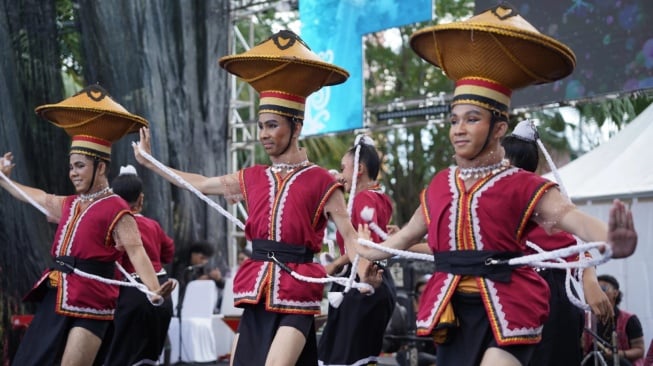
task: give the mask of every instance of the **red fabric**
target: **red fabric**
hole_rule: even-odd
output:
[[[327,219],[324,213],[324,206],[333,192],[341,187],[325,169],[315,165],[310,165],[295,171],[283,179],[271,171],[269,167],[260,165],[241,170],[239,177],[241,188],[249,215],[245,227],[245,232],[247,240],[264,239],[295,245],[305,245],[314,252],[320,252]],[[266,307],[270,311],[290,313],[319,314],[324,285],[299,281],[273,263],[248,259],[241,266],[237,272],[234,281],[234,294],[235,306],[258,303],[262,296],[267,298]],[[289,263],[288,266],[298,273],[307,276],[321,278],[326,274],[324,269],[319,263]]]
[[[166,234],[157,221],[139,214],[134,216],[138,227],[144,248],[154,268],[155,272],[161,271],[163,264],[171,263],[174,255],[174,244],[173,239]],[[129,259],[126,252],[121,259],[121,264],[128,273],[135,273],[135,269]]]
[[[354,202],[352,208],[351,220],[354,228],[358,228],[358,225],[367,223],[360,217],[360,212],[366,207],[374,208],[374,214],[371,221],[377,224],[384,232],[392,217],[393,208],[389,197],[378,189],[369,189],[357,193],[354,197]],[[336,240],[340,250],[340,254],[344,255],[345,251],[343,238],[338,231],[336,234]],[[372,230],[371,240],[378,243],[382,241],[380,237]]]
[[[535,225],[530,219],[535,207],[547,189],[551,188],[554,184],[532,173],[511,168],[499,173],[483,178],[466,192],[464,182],[457,177],[455,169],[448,169],[437,174],[422,195],[421,200],[428,228],[428,245],[435,253],[460,250],[487,250],[511,252],[526,252],[525,236]],[[500,345],[539,343],[543,324],[549,312],[549,291],[545,281],[530,267],[521,267],[514,270],[510,283],[502,283],[478,277],[476,281],[482,297],[496,341]],[[440,317],[460,281],[460,276],[436,271],[427,284],[417,316],[418,335],[430,335],[439,323]]]
[[[130,215],[129,207],[122,198],[116,195],[112,195],[94,202],[84,211],[80,211],[78,196],[66,196],[62,209],[62,213],[51,250],[52,257],[61,256],[72,256],[82,259],[89,259],[112,263],[120,258],[123,252],[116,249],[112,233],[117,222],[125,215]],[[104,284],[95,280],[85,278],[75,274],[64,274],[60,276],[57,292],[56,312],[61,315],[102,320],[112,320],[119,291],[116,286]],[[33,288],[33,293],[48,277],[48,269]],[[31,298],[29,293],[26,298]]]
[[[628,335],[626,331],[626,327],[629,320],[633,315],[632,313],[629,313],[623,310],[619,309],[619,315],[617,318],[617,322],[616,329],[617,333],[618,349],[621,350],[626,350],[631,349],[630,340]],[[633,366],[640,366],[644,365],[644,358],[640,358],[636,360],[631,362]]]

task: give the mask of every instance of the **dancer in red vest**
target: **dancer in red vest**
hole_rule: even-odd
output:
[[[146,120],[130,113],[117,103],[99,85],[92,85],[60,103],[40,106],[36,110],[39,115],[65,130],[72,138],[69,163],[69,176],[77,194],[66,196],[49,194],[39,189],[0,180],[0,185],[16,198],[36,204],[48,212],[48,219],[58,225],[51,251],[56,265],[44,272],[26,299],[40,304],[12,362],[15,366],[83,365],[102,364],[103,359],[95,360],[103,338],[113,319],[118,293],[118,287],[72,272],[77,269],[92,275],[113,279],[116,270],[114,262],[126,253],[144,284],[164,297],[175,287],[171,281],[160,286],[151,263],[143,247],[136,222],[126,202],[111,191],[108,182],[108,174],[112,143],[128,133],[148,124]],[[9,176],[14,165],[12,153],[6,153],[0,160],[0,168],[5,176]]]
[[[396,299],[396,291],[392,276],[381,267],[383,283],[378,285],[373,294],[365,294],[353,289],[343,294],[342,302],[337,306],[329,305],[327,321],[322,333],[318,347],[320,365],[376,365],[382,349],[385,330],[394,310]],[[380,156],[371,138],[362,135],[357,137],[355,145],[342,157],[339,179],[350,194],[351,218],[354,227],[371,221],[384,231],[392,217],[392,205],[390,199],[382,190],[377,178],[381,164]],[[351,261],[345,252],[345,247],[343,237],[338,233],[336,237],[341,256],[337,260],[340,266]],[[333,283],[330,291],[338,293],[344,290],[343,286]],[[381,266],[361,258],[359,266]],[[368,222],[361,217],[362,210],[371,210]],[[371,238],[379,243],[382,239],[375,233]],[[350,264],[344,275],[348,277],[352,269]]]
[[[248,81],[260,94],[258,117],[258,139],[273,165],[255,165],[224,176],[212,177],[170,169],[201,192],[212,195],[222,195],[231,201],[244,200],[248,214],[245,229],[246,239],[252,242],[252,257],[244,262],[236,273],[233,290],[235,305],[244,309],[235,340],[232,363],[236,365],[317,365],[317,347],[314,316],[320,313],[324,284],[299,280],[291,275],[290,271],[306,276],[323,279],[326,274],[322,265],[313,262],[314,254],[321,252],[324,233],[328,220],[332,220],[349,245],[353,245],[358,237],[348,217],[341,184],[325,169],[309,162],[306,151],[297,144],[303,126],[306,97],[324,86],[342,83],[349,77],[345,70],[323,61],[293,32],[281,31],[260,44],[241,54],[222,57],[218,63],[226,70]],[[142,156],[140,148],[149,152],[150,138],[148,129],[141,129],[141,146],[134,149],[138,161],[180,187],[184,185]],[[362,273],[361,280],[366,282],[368,274]]]
[[[172,298],[166,298],[163,304],[153,308],[146,298],[136,288],[124,287],[120,291],[114,321],[113,335],[104,366],[142,365],[157,364],[167,338],[167,332],[173,312]],[[169,277],[163,266],[172,262],[174,255],[174,241],[166,234],[157,221],[141,214],[145,197],[142,186],[142,181],[132,165],[122,167],[119,174],[111,183],[113,191],[127,202],[136,222],[142,239],[143,245],[161,284],[165,283]],[[135,269],[128,256],[123,256],[119,261],[127,273],[135,273]]]
[[[449,137],[454,149],[456,166],[438,172],[421,196],[420,205],[408,223],[382,244],[388,248],[405,249],[428,235],[428,244],[434,255],[436,270],[426,287],[417,317],[417,333],[424,336],[433,335],[438,343],[437,366],[462,365],[527,365],[541,336],[542,326],[547,316],[549,292],[545,282],[532,268],[486,264],[496,262],[503,263],[526,252],[525,235],[537,224],[550,231],[567,231],[588,242],[605,242],[612,247],[614,257],[626,257],[634,252],[637,242],[632,216],[623,203],[616,201],[611,211],[609,225],[580,211],[557,189],[555,184],[537,175],[509,166],[499,141],[507,133],[511,91],[533,84],[555,81],[569,75],[575,67],[575,55],[565,45],[540,33],[511,7],[501,4],[465,21],[438,25],[419,30],[411,38],[411,47],[423,58],[441,69],[456,82],[449,120]],[[347,251],[359,250],[367,259],[376,260],[388,257],[387,253],[360,245]]]

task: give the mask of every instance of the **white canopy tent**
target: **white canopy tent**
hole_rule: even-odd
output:
[[[620,282],[623,298],[620,308],[636,314],[642,323],[647,350],[653,334],[653,258],[653,160],[653,104],[621,131],[612,138],[595,149],[559,169],[560,178],[572,200],[583,211],[607,222],[613,199],[620,199],[630,205],[634,218],[639,240],[636,252],[627,259],[613,260],[597,268],[597,274],[612,274]],[[546,178],[554,179],[550,172]]]

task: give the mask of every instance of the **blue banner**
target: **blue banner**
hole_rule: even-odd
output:
[[[421,21],[429,21],[432,17],[432,0],[300,0],[299,7],[301,26],[301,36],[311,49],[325,61],[346,69],[350,73],[350,77],[344,84],[324,88],[310,96],[307,101],[303,135],[313,135],[339,132],[363,128],[364,92],[363,71],[362,36],[366,34]]]

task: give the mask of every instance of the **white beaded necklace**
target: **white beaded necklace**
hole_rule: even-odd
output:
[[[491,174],[495,174],[509,166],[509,162],[507,159],[503,159],[499,162],[491,165],[467,168],[458,167],[458,175],[461,179],[465,180],[473,178],[478,179],[483,178]]]
[[[95,199],[108,193],[112,193],[112,189],[108,186],[103,189],[94,193],[90,194],[80,194],[79,196],[80,200],[84,201],[85,202],[91,202],[95,200]]]
[[[278,173],[285,171],[287,173],[289,173],[298,168],[303,167],[309,165],[309,161],[307,159],[297,163],[292,163],[294,164],[286,163],[273,163],[273,164],[270,168],[273,172]]]

